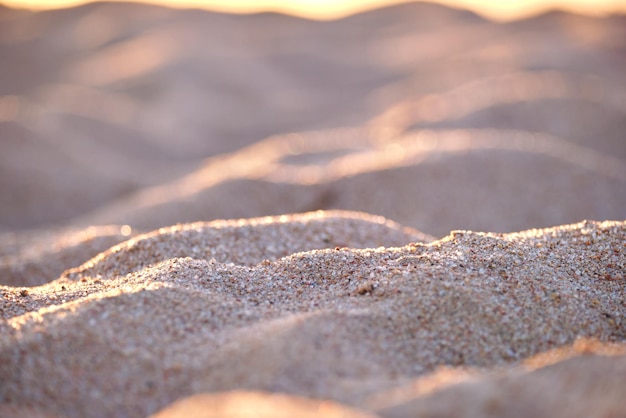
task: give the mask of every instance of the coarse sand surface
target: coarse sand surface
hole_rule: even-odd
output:
[[[42,286],[28,288],[2,287],[2,336],[0,342],[0,374],[11,378],[1,380],[0,395],[7,411],[33,409],[52,416],[149,416],[182,398],[197,394],[238,390],[253,391],[196,398],[187,402],[227,405],[232,396],[250,397],[267,406],[287,402],[293,407],[334,410],[341,407],[298,398],[325,399],[378,416],[525,416],[621,416],[624,395],[625,315],[624,285],[626,229],[625,222],[586,222],[546,229],[503,234],[456,231],[442,239],[426,243],[418,241],[419,234],[378,217],[344,212],[317,212],[301,215],[176,226],[132,238]],[[376,239],[393,243],[391,247],[349,248],[334,244],[379,244]],[[271,392],[295,395],[277,400]],[[220,242],[229,247],[228,255],[219,248]]]

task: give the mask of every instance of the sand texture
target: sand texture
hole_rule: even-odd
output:
[[[624,297],[626,224],[622,222],[590,222],[513,234],[489,234],[459,231],[429,244],[413,242],[414,236],[379,218],[360,215],[314,213],[300,216],[176,227],[137,237],[112,248],[48,284],[30,288],[3,287],[3,317],[0,362],[3,379],[0,394],[8,405],[25,405],[55,416],[146,416],[185,396],[241,389],[282,393],[336,401],[383,416],[410,416],[421,410],[427,416],[525,415],[550,416],[556,412],[572,416],[600,416],[623,413],[625,367],[626,305]],[[374,237],[388,243],[411,242],[398,247],[314,249],[327,238],[358,247]],[[562,408],[571,391],[584,395],[585,414],[580,413],[582,406]],[[442,367],[449,369],[434,392],[420,389],[426,379],[436,379]],[[277,242],[294,252],[282,258]],[[216,242],[230,246],[230,254],[223,254]],[[546,404],[531,402],[539,394]],[[471,407],[454,404],[463,398]],[[515,394],[516,402],[504,401]],[[266,238],[260,249],[259,236]]]
[[[626,418],[626,66],[626,16],[594,18],[556,12],[508,23],[494,23],[469,12],[414,2],[323,23],[271,13],[240,16],[127,3],[96,3],[74,8],[34,13],[0,7],[0,414],[0,418],[179,417],[379,417],[494,417]]]

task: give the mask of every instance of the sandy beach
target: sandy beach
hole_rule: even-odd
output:
[[[234,15],[124,3],[99,3],[68,9],[35,13],[0,7],[0,73],[0,257],[0,417],[380,417],[626,417],[626,74],[626,15],[593,18],[558,12],[500,24],[468,12],[425,3],[405,4],[324,22],[276,14]]]

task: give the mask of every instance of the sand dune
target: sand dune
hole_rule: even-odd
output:
[[[499,25],[466,12],[420,3],[392,7],[331,22],[317,22],[276,14],[241,16],[128,4],[98,3],[72,9],[35,13],[3,12],[0,51],[10,65],[0,68],[0,131],[16,152],[13,159],[2,163],[3,178],[19,179],[4,182],[0,229],[11,230],[71,223],[79,214],[102,223],[133,224],[129,221],[87,216],[121,199],[131,202],[124,216],[142,218],[142,208],[131,214],[145,188],[173,182],[210,164],[205,158],[227,159],[232,165],[244,149],[270,136],[303,133],[313,149],[326,133],[333,138],[337,130],[360,130],[365,125],[387,132],[378,138],[392,141],[410,131],[437,130],[496,129],[505,141],[511,130],[552,135],[624,161],[624,96],[623,15],[599,19],[560,13]],[[182,222],[269,215],[335,208],[362,210],[381,214],[427,232],[442,235],[455,228],[507,231],[593,219],[625,218],[610,208],[624,202],[609,197],[606,208],[589,209],[591,196],[581,196],[584,209],[570,216],[528,218],[526,222],[492,224],[454,219],[409,219],[362,204],[332,206],[314,197],[302,204],[234,211],[210,209],[189,211],[189,216],[168,215],[146,222],[147,230]],[[413,212],[443,212],[422,199],[403,203]],[[623,195],[622,185],[600,186],[613,196]],[[532,197],[525,202],[527,213],[542,211]],[[490,199],[500,195],[487,180],[482,186]],[[570,173],[566,176],[585,177],[584,183],[605,182],[590,175]],[[443,174],[443,181],[457,182],[456,173]],[[46,155],[37,165],[29,155]],[[473,165],[467,177],[481,176]],[[529,179],[529,183],[545,182],[545,176]],[[551,171],[548,161],[541,163],[541,171]],[[558,209],[573,206],[565,200]],[[305,132],[319,131],[315,139]],[[448,166],[447,160],[435,165]],[[179,203],[173,195],[171,205]]]
[[[419,131],[387,139],[374,128],[359,128],[270,138],[223,159],[211,160],[197,171],[179,180],[150,189],[104,207],[76,222],[83,224],[125,223],[147,229],[178,222],[191,222],[197,219],[244,217],[300,212],[324,208],[365,211],[382,215],[436,236],[441,236],[453,229],[468,229],[498,232],[509,232],[531,227],[545,227],[574,221],[591,216],[600,219],[619,219],[623,217],[626,200],[626,164],[620,159],[547,135],[531,134],[521,131],[466,130],[462,131]]]
[[[194,223],[165,228],[129,240],[104,252],[76,269],[69,270],[62,276],[72,278],[78,275],[105,276],[112,265],[116,273],[124,275],[172,258],[183,258],[193,253],[194,258],[250,266],[269,260],[273,260],[299,252],[327,248],[361,248],[394,247],[405,245],[411,242],[430,242],[433,238],[410,228],[404,227],[383,218],[354,212],[330,211],[231,221],[217,221],[209,223]],[[130,252],[139,264],[130,264],[128,257]],[[310,239],[305,241],[301,239],[300,235],[308,235]]]
[[[509,23],[495,23],[468,12],[424,3],[404,4],[324,23],[272,13],[240,16],[126,3],[96,3],[70,9],[35,13],[0,7],[0,317],[0,417],[99,417],[252,416],[265,411],[268,416],[373,417],[625,417],[626,304],[624,300],[626,220],[626,39],[624,15],[593,18],[557,12]]]

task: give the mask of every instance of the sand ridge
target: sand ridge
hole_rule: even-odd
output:
[[[438,237],[458,228],[504,232],[540,226],[544,227],[579,220],[592,215],[600,219],[621,219],[626,191],[626,164],[620,159],[551,135],[512,130],[471,129],[459,130],[419,130],[389,137],[384,129],[373,127],[358,127],[272,137],[222,158],[208,160],[202,168],[180,179],[151,188],[117,201],[74,221],[82,225],[126,222],[135,227],[149,229],[177,222],[190,222],[198,219],[251,217],[281,213],[294,213],[320,208],[359,210],[379,214]],[[530,180],[521,184],[520,177]]]
[[[116,275],[123,275],[154,263],[172,258],[188,257],[242,265],[254,265],[266,260],[273,260],[298,252],[322,248],[348,247],[355,248],[402,246],[410,242],[430,242],[434,238],[408,227],[404,227],[383,217],[348,211],[319,211],[307,213],[258,218],[194,223],[165,228],[137,237],[100,254],[80,267],[65,272],[63,277],[70,279],[83,276],[99,277],[113,268]],[[308,236],[309,240],[304,240],[299,236]]]

